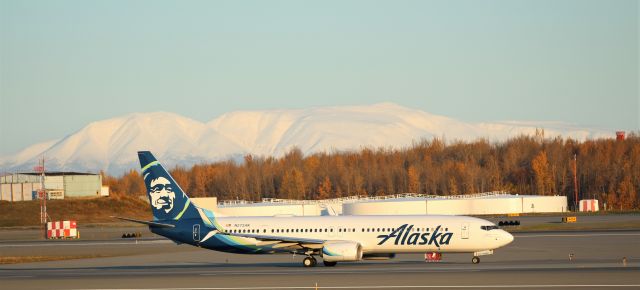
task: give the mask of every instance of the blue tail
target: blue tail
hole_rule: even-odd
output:
[[[155,158],[150,151],[139,151],[138,155],[141,167],[141,172],[143,176],[154,219],[157,221],[164,221],[186,219],[193,218],[200,219],[200,215],[195,207],[190,201],[188,197],[169,173]]]

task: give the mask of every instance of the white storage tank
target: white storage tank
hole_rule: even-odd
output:
[[[388,200],[370,201],[356,202],[343,204],[343,215],[403,215],[426,214],[426,201],[423,199],[386,199]]]
[[[522,196],[522,213],[544,213],[559,212],[563,212],[567,211],[567,200],[566,196]]]
[[[218,211],[222,214],[230,216],[267,216],[284,215],[305,216],[320,215],[321,209],[318,205],[292,204],[275,203],[253,203],[249,204],[227,205],[218,205]]]
[[[339,199],[312,201],[280,200],[267,200],[257,203],[242,201],[225,202],[217,205],[218,211],[229,216],[265,216],[284,215],[307,216],[330,215],[336,214],[341,215],[479,215],[526,213],[561,212],[567,211],[567,198],[563,196],[546,196],[512,195],[501,192],[491,192],[471,195],[457,196],[424,196],[413,194],[404,194],[381,197],[360,197],[356,196]],[[209,208],[214,206],[203,206]]]
[[[418,215],[424,214],[437,215],[480,215],[543,212],[563,212],[567,210],[567,200],[565,196],[528,196],[508,195],[505,194],[501,195],[492,195],[473,197],[435,197],[413,198],[403,198],[380,200],[372,200],[343,204],[344,215]]]

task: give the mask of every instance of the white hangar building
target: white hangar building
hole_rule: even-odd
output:
[[[102,176],[97,174],[78,172],[46,172],[44,178],[44,187],[47,193],[49,199],[62,199],[72,197],[97,197],[109,195],[109,188],[102,185]],[[29,172],[27,173],[17,173],[0,176],[0,200],[13,202],[22,201],[28,201],[37,199],[37,191],[41,190],[40,174]]]
[[[194,198],[194,203],[199,206],[216,210],[222,214],[230,216],[272,216],[283,215],[306,216],[333,215],[420,215],[424,214],[457,215],[481,215],[527,213],[550,213],[567,211],[567,196],[551,196],[513,195],[502,192],[489,192],[471,195],[449,196],[436,196],[412,194],[404,194],[376,197],[363,197],[355,196],[343,198],[324,200],[299,200],[265,199],[261,202],[239,201],[227,201],[219,202],[214,198]]]
[[[483,194],[460,196],[415,197],[395,198],[349,203],[343,205],[343,214],[348,215],[401,215],[405,214],[458,215],[482,215],[528,213],[550,213],[567,211],[567,196],[541,196],[488,193]]]

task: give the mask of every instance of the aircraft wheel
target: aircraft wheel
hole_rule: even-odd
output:
[[[328,267],[332,267],[336,265],[337,263],[338,262],[333,262],[323,261],[324,266]]]
[[[315,267],[317,265],[317,261],[313,256],[311,258],[313,265],[311,266]]]
[[[306,257],[305,259],[304,257],[303,263],[304,267],[311,267],[315,266],[317,262],[315,260],[313,257]]]
[[[475,255],[472,259],[472,263],[474,264],[478,264],[480,262],[480,258],[476,256]]]

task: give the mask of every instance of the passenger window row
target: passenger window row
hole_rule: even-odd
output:
[[[396,228],[362,228],[361,231],[364,232],[392,232],[396,230]],[[411,228],[411,232],[424,232],[435,231],[435,228],[425,228],[413,227],[415,228]],[[448,227],[443,230],[448,231]]]
[[[270,232],[273,233],[292,233],[297,232],[295,233],[301,232],[299,233],[306,232],[334,232],[334,229],[326,229],[328,228],[320,229],[316,228],[314,229],[271,229]],[[225,232],[234,233],[266,233],[267,229],[232,229]],[[347,229],[339,229],[341,233],[342,232],[347,232]]]
[[[334,232],[334,228],[315,228],[311,229],[307,228],[308,229],[271,229],[270,232],[273,233],[311,233]],[[232,229],[224,232],[233,233],[267,233],[267,229]],[[396,228],[361,228],[361,232],[392,232],[396,230]],[[435,231],[435,228],[411,228],[411,232],[424,232]],[[356,228],[339,228],[337,232],[356,232]],[[482,226],[483,230],[497,229],[497,226]],[[445,228],[445,231],[448,231],[448,228]]]

